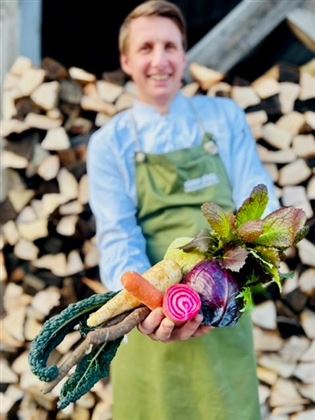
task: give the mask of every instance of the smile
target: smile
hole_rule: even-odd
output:
[[[172,75],[149,75],[148,77],[151,79],[158,81],[164,81],[168,80],[171,76]]]

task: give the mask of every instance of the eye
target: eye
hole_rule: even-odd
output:
[[[167,51],[168,50],[176,50],[177,48],[175,44],[170,42],[168,43],[167,43],[165,47]]]
[[[149,52],[151,48],[150,44],[144,44],[140,46],[139,51],[144,53]]]

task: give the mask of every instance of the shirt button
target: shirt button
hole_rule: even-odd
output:
[[[141,151],[137,152],[136,153],[136,158],[135,156],[136,162],[141,163],[143,163],[146,159],[146,154],[144,152]]]
[[[214,155],[218,153],[218,149],[216,144],[214,142],[210,141],[209,141],[205,143],[204,146],[205,151],[211,155]]]

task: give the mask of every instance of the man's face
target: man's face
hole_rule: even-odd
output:
[[[169,104],[176,94],[181,85],[181,81],[186,63],[186,59],[185,52],[182,45],[182,37],[179,29],[172,20],[163,17],[155,16],[150,17],[140,17],[133,20],[130,25],[129,39],[127,52],[121,55],[121,64],[124,71],[131,76],[137,86],[140,100],[151,105]]]

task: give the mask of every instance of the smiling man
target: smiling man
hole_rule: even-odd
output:
[[[183,42],[183,36],[175,22],[167,18],[160,16],[141,16],[126,22],[122,29],[123,33],[128,30],[128,38],[122,37],[121,46],[121,64],[124,71],[131,76],[138,89],[140,101],[158,108],[161,113],[167,113],[170,102],[173,100],[181,86],[181,81],[186,63],[186,59]]]
[[[90,186],[90,203],[96,218],[98,242],[101,256],[100,267],[102,281],[112,290],[121,290],[121,275],[127,271],[144,272],[162,258],[169,244],[177,237],[193,236],[207,225],[199,208],[205,201],[213,201],[225,209],[233,210],[241,204],[256,184],[263,183],[268,186],[270,199],[269,212],[278,207],[271,180],[264,170],[257,155],[255,143],[248,128],[244,114],[231,100],[198,95],[189,99],[181,94],[180,87],[186,63],[186,31],[183,16],[174,4],[159,0],[144,2],[129,14],[121,27],[119,43],[122,68],[134,81],[138,90],[138,99],[132,108],[119,114],[91,137],[88,156],[88,170]],[[202,315],[179,327],[165,317],[160,308],[153,311],[128,338],[128,343],[121,346],[113,364],[112,377],[114,392],[114,420],[256,420],[260,418],[251,324],[249,317],[243,316],[237,327],[212,329],[202,326]]]

